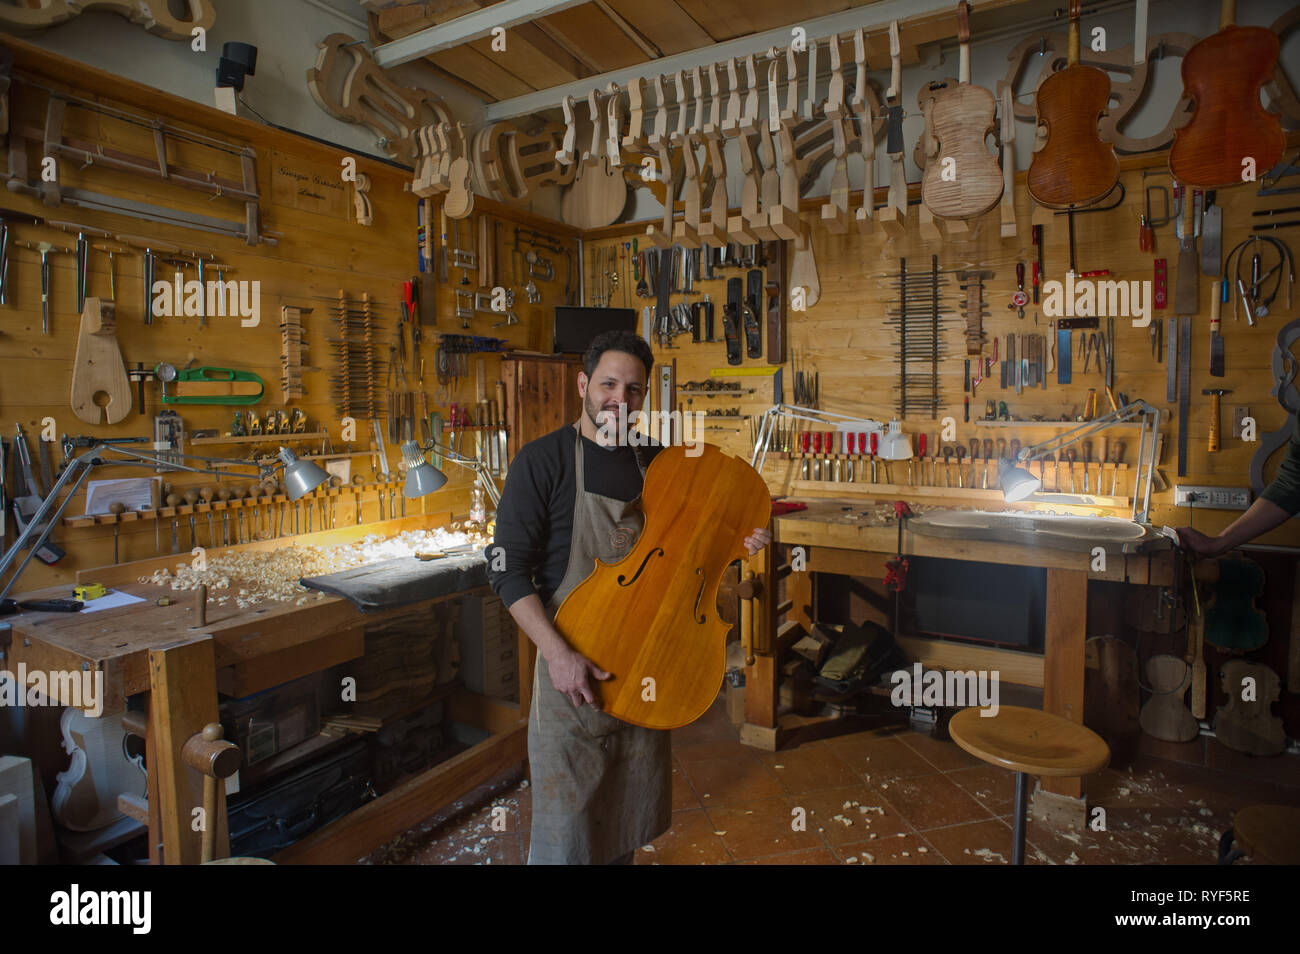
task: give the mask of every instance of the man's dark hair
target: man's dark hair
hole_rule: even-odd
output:
[[[584,355],[584,370],[589,379],[593,375],[602,355],[607,351],[620,351],[636,357],[645,365],[647,382],[652,374],[654,362],[653,354],[650,347],[642,337],[633,332],[621,330],[610,330],[597,335],[592,341]]]

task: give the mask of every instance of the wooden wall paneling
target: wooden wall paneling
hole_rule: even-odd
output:
[[[945,290],[954,312],[942,333],[949,357],[939,365],[945,401],[938,417],[951,416],[958,422],[957,440],[1019,438],[1026,444],[1049,435],[1036,428],[998,430],[976,426],[986,401],[1006,402],[1013,416],[1056,418],[1083,413],[1090,388],[1096,388],[1103,411],[1108,410],[1101,374],[1083,372],[1077,353],[1080,331],[1074,331],[1073,383],[1059,386],[1053,371],[1045,389],[1000,389],[997,366],[971,401],[972,424],[963,423],[962,300],[951,270],[977,267],[995,272],[984,288],[990,314],[983,322],[988,356],[997,337],[1002,360],[1008,333],[1053,336],[1043,299],[1026,307],[1023,321],[1008,306],[1016,286],[1015,265],[1024,261],[1028,283],[1035,255],[1029,226],[1033,213],[1022,175],[1017,177],[1018,236],[1001,241],[997,209],[972,222],[971,236],[961,241],[925,243],[914,225],[894,241],[878,233],[836,236],[824,229],[813,213],[822,198],[804,199],[801,214],[810,227],[823,285],[821,302],[802,313],[791,312],[788,336],[791,350],[819,372],[823,409],[887,420],[894,417],[897,379],[896,332],[883,323],[900,257],[906,257],[910,269],[928,268],[930,255],[936,253],[950,283]],[[1288,418],[1272,396],[1271,356],[1277,331],[1287,312],[1282,292],[1270,316],[1251,326],[1227,304],[1223,314],[1227,377],[1211,378],[1208,373],[1209,303],[1212,276],[1198,275],[1202,312],[1194,317],[1188,476],[1176,477],[1177,421],[1162,418],[1163,455],[1160,470],[1171,489],[1153,496],[1152,522],[1176,526],[1187,522],[1187,511],[1172,507],[1173,483],[1248,486],[1248,468],[1256,446],[1231,433],[1233,407],[1248,407],[1263,434],[1283,426]],[[1148,186],[1168,185],[1163,153],[1123,158],[1120,165],[1125,201],[1115,210],[1075,215],[1077,270],[1109,269],[1111,274],[1094,280],[1150,282],[1156,257],[1168,260],[1170,285],[1176,280],[1177,250],[1172,223],[1156,231],[1154,252],[1138,251],[1137,217],[1144,203],[1142,170],[1149,169]],[[1115,320],[1115,391],[1171,411],[1177,407],[1165,402],[1165,363],[1152,358],[1149,331],[1122,317]],[[676,359],[678,383],[706,378],[710,369],[727,367],[723,344],[695,344],[686,336],[676,338],[673,350],[655,349],[657,360]],[[1277,205],[1279,200],[1260,199],[1249,185],[1218,191],[1217,202],[1224,208],[1224,253],[1249,234],[1252,211]],[[1045,217],[1042,282],[1063,282],[1069,265],[1068,226],[1065,215]],[[1222,449],[1213,455],[1207,450],[1209,402],[1200,392],[1205,387],[1226,387],[1221,416]],[[588,255],[638,233],[636,222],[594,232],[587,242]],[[759,414],[771,401],[769,378],[743,377],[741,385],[758,389],[740,410]],[[1235,512],[1200,510],[1195,517],[1197,527],[1214,533],[1236,518]],[[697,286],[717,304],[719,335],[726,277],[742,274],[732,269],[721,280]],[[1107,431],[1107,441],[1123,440],[1130,474],[1137,454],[1136,432]],[[733,439],[709,431],[730,453],[749,453],[748,427]],[[1285,525],[1263,538],[1264,542],[1300,545],[1300,529]],[[904,431],[937,433],[940,420],[907,417]],[[780,492],[784,464],[769,462],[766,475],[773,492]],[[1170,332],[1173,307],[1151,313]],[[787,363],[784,374],[787,400],[791,397],[793,371]],[[725,405],[727,398],[697,399],[697,403]],[[1271,478],[1281,458],[1277,453],[1265,474]],[[653,300],[631,298],[638,311]]]
[[[114,265],[119,339],[126,365],[188,362],[253,370],[269,384],[259,412],[279,406],[279,307],[285,304],[314,309],[305,319],[304,400],[297,402],[313,425],[325,425],[337,450],[345,450],[329,380],[336,362],[326,338],[334,336],[329,309],[341,287],[354,297],[369,291],[388,335],[397,320],[400,283],[416,271],[413,199],[403,191],[409,172],[359,157],[358,169],[371,177],[375,226],[362,229],[349,221],[346,202],[316,205],[280,195],[287,205],[273,201],[273,172],[283,165],[308,174],[307,187],[326,195],[329,176],[338,176],[344,152],[244,121],[138,86],[14,42],[18,63],[41,82],[84,96],[111,88],[123,98],[109,103],[143,115],[161,114],[171,124],[255,148],[264,228],[279,233],[278,245],[247,246],[241,239],[69,207],[51,209],[28,197],[11,194],[5,205],[14,210],[161,241],[215,255],[217,261],[230,266],[226,279],[260,282],[260,325],[244,329],[236,318],[211,316],[201,330],[198,317],[159,317],[151,327],[143,324],[142,256],[116,255]],[[39,433],[41,418],[54,416],[57,434],[115,437],[152,435],[152,416],[163,408],[156,383],[145,386],[146,415],[133,412],[116,426],[94,427],[75,420],[68,402],[69,371],[76,338],[75,266],[72,256],[52,256],[52,335],[41,335],[39,256],[12,245],[9,274],[11,295],[0,352],[0,420],[21,421],[30,436]],[[65,162],[59,168],[63,184],[203,214],[242,219],[242,205],[139,177]],[[112,526],[102,524],[80,529],[58,528],[55,538],[69,553],[55,568],[33,562],[21,582],[23,590],[69,580],[81,569],[112,563]],[[107,141],[113,147],[145,157],[154,154],[151,131],[75,108],[68,109],[67,136]],[[215,170],[222,178],[239,179],[238,158],[174,138],[168,140],[168,163]],[[123,522],[118,543],[124,561],[153,555],[154,520]],[[188,432],[203,428],[229,431],[233,407],[168,405],[181,411]],[[90,252],[87,294],[109,296],[108,258],[101,251]],[[43,127],[45,95],[36,89],[20,99],[20,126]],[[76,237],[41,226],[14,226],[12,238],[63,242]],[[426,391],[433,397],[435,335],[425,339]],[[168,474],[178,491],[219,481],[198,475]],[[189,448],[213,456],[245,456],[248,444]],[[467,472],[452,471],[449,499],[468,498]],[[92,477],[142,476],[139,469],[104,467]],[[372,480],[368,455],[352,459],[353,472]],[[374,492],[365,495],[363,520],[377,516]],[[339,523],[353,522],[353,499],[346,495]],[[170,519],[160,526],[164,552],[170,548]],[[35,177],[39,148],[29,146],[30,178]],[[174,269],[160,264],[156,278],[169,281]],[[207,542],[206,516],[197,521],[200,542]],[[67,514],[80,514],[82,502],[73,500]],[[185,280],[196,279],[194,269],[184,270]]]

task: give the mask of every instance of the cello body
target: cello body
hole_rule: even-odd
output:
[[[647,471],[642,498],[646,524],[633,549],[614,565],[596,562],[592,573],[565,598],[556,612],[555,626],[571,646],[613,677],[594,683],[604,712],[644,728],[672,729],[698,719],[714,701],[725,674],[725,639],[729,628],[716,613],[717,592],[728,564],[748,556],[743,540],[756,528],[769,525],[771,500],[763,478],[745,461],[726,455],[713,445],[703,444],[703,452],[691,458],[683,446],[667,447],[658,454]]]
[[[1251,158],[1259,176],[1278,163],[1286,144],[1279,117],[1268,113],[1260,103],[1260,88],[1272,80],[1280,49],[1279,37],[1270,28],[1227,26],[1196,44],[1183,59],[1181,70],[1185,97],[1192,99],[1194,114],[1190,123],[1175,132],[1169,159],[1170,172],[1181,182],[1199,188],[1221,188],[1243,183],[1244,160]]]
[[[1103,70],[1076,63],[1046,78],[1038,89],[1036,96],[1039,126],[1046,129],[1047,139],[1042,149],[1033,155],[1027,178],[1028,190],[1037,203],[1054,208],[1089,205],[1101,199],[1113,189],[1118,179],[1119,165],[1113,146],[1099,138],[1098,125],[1109,100],[1111,79]]]

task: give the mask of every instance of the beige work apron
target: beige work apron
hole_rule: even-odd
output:
[[[671,822],[671,761],[669,732],[633,726],[585,704],[578,707],[553,687],[546,662],[538,655],[527,735],[532,786],[532,830],[528,864],[607,864],[649,842],[668,829]],[[564,598],[593,571],[595,559],[611,564],[629,553],[645,525],[639,497],[629,503],[585,491],[583,441],[579,424],[575,424],[575,500],[571,549],[565,575],[546,607],[552,619]]]

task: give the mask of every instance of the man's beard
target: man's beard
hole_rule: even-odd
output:
[[[605,428],[607,434],[614,438],[615,442],[619,442],[619,425],[618,416],[619,410],[618,405],[608,408],[594,402],[589,391],[583,398],[584,409],[593,426],[599,431]],[[606,412],[610,420],[604,425],[598,416],[602,411]]]

